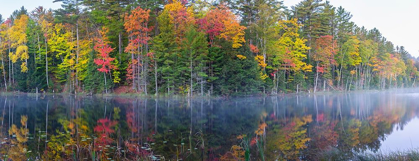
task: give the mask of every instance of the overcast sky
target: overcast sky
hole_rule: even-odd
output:
[[[30,12],[34,10],[36,8],[40,6],[42,6],[47,9],[52,8],[52,9],[56,9],[61,7],[61,3],[53,3],[53,0],[0,0],[0,13],[3,17],[3,19],[9,18],[13,11],[20,9],[23,6]]]
[[[344,0],[330,0],[331,4],[336,7],[342,6],[353,15],[352,20],[354,22],[359,26],[364,26],[368,29],[377,28],[382,34],[385,37],[395,45],[402,46],[413,56],[418,57],[419,55],[419,20],[416,18],[419,14],[419,0]],[[284,5],[289,7],[299,3],[302,0],[284,0]]]
[[[352,20],[359,26],[364,26],[368,29],[371,29],[375,27],[390,41],[394,43],[395,45],[404,46],[407,51],[414,56],[419,56],[419,47],[417,39],[419,38],[419,21],[417,17],[419,14],[419,0],[396,0],[398,1],[390,0],[329,0],[334,7],[343,6],[347,11],[351,12],[353,16]],[[0,13],[5,20],[15,10],[23,6],[30,12],[40,5],[42,7],[56,9],[60,7],[60,3],[52,3],[53,0],[0,0]],[[302,0],[284,0],[284,5],[289,7],[295,5]]]

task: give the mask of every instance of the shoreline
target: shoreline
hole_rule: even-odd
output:
[[[418,89],[416,88],[398,88],[394,89],[386,89],[382,90],[374,89],[365,90],[343,91],[336,90],[330,91],[320,91],[315,93],[309,92],[303,91],[305,92],[294,92],[274,94],[269,94],[259,93],[244,95],[221,95],[207,96],[209,95],[203,96],[197,95],[190,97],[186,95],[167,95],[167,94],[155,96],[154,94],[149,95],[145,95],[140,93],[124,93],[116,94],[118,93],[97,94],[93,94],[81,92],[76,94],[70,93],[49,93],[45,92],[43,93],[39,93],[21,92],[17,91],[11,92],[12,91],[4,92],[0,92],[0,96],[36,96],[38,93],[38,96],[56,96],[54,95],[63,96],[96,97],[114,97],[137,98],[149,98],[153,99],[160,98],[195,98],[226,99],[230,98],[251,97],[261,97],[282,96],[286,96],[309,95],[324,95],[333,94],[356,93],[370,93],[396,91]]]

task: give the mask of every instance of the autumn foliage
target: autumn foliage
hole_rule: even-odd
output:
[[[107,118],[103,118],[105,119],[101,119],[97,120],[97,126],[94,127],[94,132],[97,133],[98,137],[94,142],[95,150],[96,151],[101,153],[103,158],[107,158],[107,152],[105,152],[109,150],[108,146],[112,145],[112,144],[114,140],[112,139],[111,135],[115,132],[114,128],[117,123],[118,122],[110,120]]]
[[[335,60],[335,56],[337,53],[337,43],[335,39],[334,41],[332,35],[327,35],[321,37],[316,40],[316,43],[315,52],[313,56],[313,60],[320,62],[320,66],[317,66],[317,71],[318,69],[320,73],[322,73],[330,71],[329,68],[333,65],[337,65],[337,63]]]
[[[129,43],[125,49],[125,52],[129,53],[138,54],[139,54],[138,48],[143,45],[147,44],[150,39],[149,34],[150,31],[151,33],[152,28],[148,26],[149,16],[150,10],[145,10],[140,7],[138,7],[130,12],[132,13],[130,14],[126,14],[125,16],[126,22],[125,20],[124,26],[126,30],[129,34]]]
[[[114,49],[107,43],[109,43],[106,36],[107,32],[108,32],[106,28],[104,28],[100,31],[100,37],[96,38],[95,37],[96,43],[94,47],[94,50],[99,53],[98,56],[98,58],[94,60],[95,64],[99,66],[98,71],[105,73],[107,73],[111,70],[116,68],[115,67],[112,63],[113,60],[115,60],[115,58],[111,58],[109,55]]]
[[[229,8],[224,5],[221,5],[216,8],[209,11],[203,19],[198,20],[198,25],[199,23],[200,30],[204,31],[208,34],[211,44],[213,44],[215,38],[223,39],[232,42],[232,48],[240,48],[245,41],[244,36],[244,31],[246,27],[240,25],[239,21],[237,19],[236,15],[233,14]]]
[[[0,16],[0,83],[2,89],[32,92],[42,89],[47,92],[96,93],[131,88],[125,92],[134,92],[138,94],[199,95],[244,95],[257,93],[276,94],[283,92],[315,91],[321,88],[325,91],[334,90],[383,89],[401,87],[415,87],[419,76],[418,63],[403,46],[398,46],[387,40],[378,29],[368,29],[352,22],[350,13],[342,7],[335,7],[325,1],[303,1],[295,5],[293,10],[283,10],[284,6],[278,1],[197,1],[180,0],[158,1],[102,1],[88,0],[82,1],[57,0],[53,2],[63,2],[63,6],[55,11],[40,6],[31,11],[24,8],[17,10],[3,22],[5,15]]]

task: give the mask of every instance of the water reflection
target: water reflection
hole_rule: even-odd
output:
[[[268,97],[236,98],[227,100],[219,99],[147,99],[45,96],[39,97],[14,96],[0,97],[1,122],[0,133],[0,154],[2,159],[22,160],[31,159],[56,160],[106,160],[110,159],[143,160],[259,160],[318,160],[326,156],[338,159],[350,159],[354,153],[366,151],[375,152],[379,151],[383,141],[388,147],[392,144],[385,142],[387,137],[392,137],[393,130],[398,130],[397,136],[409,135],[403,131],[415,131],[414,126],[404,126],[417,115],[419,102],[414,96],[390,93],[365,93],[363,94],[345,94]],[[417,145],[411,142],[403,143],[399,142],[394,143],[412,145],[414,149]]]

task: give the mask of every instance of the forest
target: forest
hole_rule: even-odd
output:
[[[367,29],[351,21],[352,14],[342,7],[332,6],[329,1],[315,0],[304,0],[289,9],[277,0],[221,0],[217,1],[157,0],[140,1],[132,0],[51,0],[51,3],[62,3],[62,7],[54,11],[41,6],[30,10],[23,7],[17,10],[8,18],[0,17],[0,87],[2,91],[65,93],[79,94],[112,93],[136,93],[142,95],[177,95],[192,96],[273,94],[296,92],[343,91],[415,87],[419,63],[403,47],[395,45],[384,37],[377,28]]]

